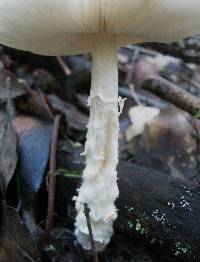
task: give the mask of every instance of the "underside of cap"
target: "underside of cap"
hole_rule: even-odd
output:
[[[19,49],[45,55],[59,55],[83,53],[91,51],[93,35],[100,34],[104,35],[115,34],[118,46],[121,46],[129,43],[148,42],[169,42],[195,34],[200,33],[200,0],[186,0],[182,1],[178,0],[121,0],[56,0],[0,0],[0,43]]]

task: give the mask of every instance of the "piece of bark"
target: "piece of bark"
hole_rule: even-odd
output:
[[[118,169],[119,182],[118,180],[120,196],[117,202],[118,214],[118,218],[115,224],[115,229],[114,238],[122,233],[127,235],[127,242],[129,238],[140,239],[143,245],[148,246],[158,254],[163,254],[163,256],[168,256],[170,261],[176,258],[185,261],[200,261],[200,226],[199,222],[200,218],[200,188],[191,183],[154,170],[150,168],[146,168],[126,162],[120,162]],[[59,176],[57,180],[57,190],[56,209],[58,214],[66,216],[67,212],[67,202],[72,204],[71,200],[73,195],[76,194],[76,189],[81,180],[69,178],[66,176]],[[70,157],[70,161],[60,161],[63,157],[63,152],[58,151],[58,165],[62,168],[80,173],[83,167],[84,163],[77,160],[80,152],[80,148],[76,149],[75,146]],[[73,171],[67,163],[67,162],[73,167]]]

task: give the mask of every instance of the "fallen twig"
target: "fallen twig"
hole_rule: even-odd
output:
[[[70,76],[72,72],[71,71],[71,70],[66,64],[63,60],[61,56],[57,56],[56,58],[65,75],[68,76]]]
[[[156,76],[144,81],[142,85],[142,88],[146,90],[171,103],[185,111],[194,116],[200,111],[200,99],[194,96],[180,88],[176,85],[159,76]]]
[[[45,232],[45,236],[44,241],[45,239],[45,245],[49,242],[51,230],[53,225],[54,207],[55,198],[55,194],[56,174],[56,153],[57,145],[58,135],[60,120],[60,115],[58,115],[55,117],[54,124],[54,128],[52,138],[51,148],[50,163],[50,178],[49,185],[48,204],[47,218]]]
[[[89,214],[91,210],[89,209],[91,208],[89,208],[87,203],[84,203],[84,211],[87,223],[87,225],[89,233],[90,240],[93,254],[94,258],[94,262],[99,262],[98,256],[97,253],[96,248],[93,237],[92,228],[90,219],[90,215]]]

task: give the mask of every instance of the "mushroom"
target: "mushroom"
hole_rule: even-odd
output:
[[[107,245],[113,233],[113,222],[117,216],[117,212],[114,202],[118,196],[117,177],[116,167],[118,162],[118,140],[119,126],[118,122],[119,108],[123,106],[123,101],[118,96],[117,48],[130,43],[138,43],[151,41],[158,42],[171,42],[200,32],[200,0],[194,0],[145,0],[37,0],[0,0],[0,42],[5,45],[43,55],[68,55],[91,52],[93,58],[91,92],[89,100],[90,110],[90,117],[88,127],[87,139],[85,147],[86,165],[83,175],[83,182],[79,190],[79,194],[76,198],[76,205],[77,215],[75,225],[75,233],[79,242],[86,249],[90,248],[87,226],[82,204],[87,203],[91,210],[90,214],[94,240],[101,248]]]

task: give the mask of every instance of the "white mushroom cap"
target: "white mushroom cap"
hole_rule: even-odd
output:
[[[117,35],[118,46],[130,43],[154,41],[159,42],[170,42],[185,37],[196,34],[200,32],[200,0],[97,0],[0,0],[0,43],[16,48],[46,55],[62,55],[80,53],[90,51],[91,38],[94,33],[115,34]]]

